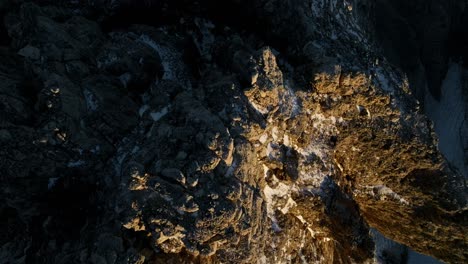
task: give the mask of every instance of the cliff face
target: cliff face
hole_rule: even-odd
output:
[[[466,1],[378,1],[375,5],[374,32],[371,34],[389,61],[402,68],[408,77],[410,88],[415,96],[421,103],[427,116],[434,121],[435,129],[440,138],[439,145],[441,151],[448,159],[453,164],[466,176],[468,161],[465,134],[467,134],[466,115],[467,96],[466,91],[466,81],[467,41],[466,26],[468,14]]]
[[[372,2],[282,0],[230,1],[226,3],[180,1],[91,1],[84,3],[77,1],[0,1],[0,13],[4,15],[0,56],[0,143],[1,200],[0,259],[5,263],[391,263],[406,261],[404,245],[389,250],[376,248],[378,232],[417,251],[451,263],[464,263],[467,258],[467,194],[464,176],[439,153],[432,123],[423,113],[402,70],[409,71],[404,66],[387,62],[390,46],[380,50],[375,13],[379,6]]]

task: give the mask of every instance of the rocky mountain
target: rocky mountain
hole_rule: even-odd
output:
[[[340,0],[232,0],[224,1],[148,0],[50,1],[0,0],[0,13],[3,18],[0,39],[0,263],[355,263],[406,263],[413,250],[448,263],[468,262],[467,149],[467,105],[468,77],[467,0],[394,1]]]

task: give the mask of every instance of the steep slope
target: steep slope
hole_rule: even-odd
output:
[[[82,3],[78,1],[5,1],[0,5],[9,41],[2,42],[0,70],[0,141],[4,147],[0,154],[0,205],[1,222],[0,259],[7,263],[361,263],[405,261],[405,249],[393,255],[375,251],[376,231],[415,250],[452,263],[467,262],[467,192],[464,178],[439,152],[431,122],[423,115],[403,73],[382,56],[373,39],[375,5],[366,2],[289,0],[285,1],[185,1],[107,1]]]

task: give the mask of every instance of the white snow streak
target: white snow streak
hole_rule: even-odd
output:
[[[442,85],[440,102],[437,102],[428,92],[426,96],[425,104],[426,113],[434,123],[434,127],[439,139],[439,149],[449,162],[458,168],[465,177],[467,172],[464,161],[464,153],[462,141],[462,137],[465,133],[461,133],[460,128],[464,122],[465,114],[465,105],[463,95],[462,75],[463,71],[461,66],[457,64],[451,64],[447,73],[447,75]]]

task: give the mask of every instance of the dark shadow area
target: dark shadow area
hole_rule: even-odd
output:
[[[448,64],[451,59],[457,60],[462,59],[466,62],[468,58],[468,30],[466,26],[468,21],[466,8],[461,1],[445,1],[440,0],[422,1],[408,1],[400,0],[394,1],[380,0],[375,2],[375,34],[387,59],[407,73],[410,83],[410,87],[420,102],[424,102],[426,84],[433,98],[440,101],[441,91],[441,85],[448,68]]]
[[[364,254],[366,248],[374,248],[374,242],[370,236],[361,236],[358,234],[364,234],[369,233],[369,228],[362,218],[357,204],[340,188],[332,177],[326,176],[322,182],[320,187],[321,191],[320,198],[323,202],[325,206],[325,213],[328,217],[328,225],[337,241],[341,241],[344,239],[351,239],[353,244],[357,246],[361,252],[361,254]],[[346,252],[350,255],[354,252]]]
[[[0,208],[0,226],[3,228],[0,228],[0,245],[4,245],[5,243],[9,242],[9,238],[15,237],[25,231],[25,225],[20,219],[17,209],[8,206]]]
[[[86,182],[86,176],[76,171],[74,171],[55,180],[53,184],[49,181],[49,189],[46,193],[39,195],[34,195],[33,199],[39,202],[39,213],[28,219],[28,223],[23,225],[20,216],[14,208],[7,208],[0,212],[0,224],[10,228],[1,230],[3,238],[12,239],[24,239],[28,246],[24,248],[25,263],[55,263],[54,258],[50,254],[50,245],[57,249],[67,250],[66,245],[73,241],[82,241],[88,238],[82,235],[84,229],[93,229],[95,220],[97,215],[95,196],[97,190],[95,185]],[[26,236],[21,237],[22,232],[27,232]]]
[[[176,25],[181,27],[185,27],[184,21],[192,20],[197,17],[202,17],[210,20],[217,25],[214,33],[221,33],[228,27],[238,32],[251,33],[260,39],[264,39],[269,45],[280,51],[286,51],[291,44],[285,35],[278,34],[274,34],[269,29],[271,25],[262,16],[255,12],[255,8],[246,6],[255,4],[241,1],[226,1],[204,0],[195,2],[186,0],[180,0],[170,1],[166,0],[164,1],[146,1],[127,3],[118,8],[111,16],[107,17],[102,21],[101,26],[105,32],[123,30],[134,24],[141,24],[156,27],[167,25]]]
[[[68,236],[72,238],[78,238],[80,229],[85,225],[87,219],[97,215],[97,212],[95,207],[96,199],[96,186],[85,181],[86,175],[72,174],[59,179],[58,179],[56,184],[47,194],[45,198],[45,204],[47,204],[47,210],[52,218],[49,232],[56,232],[58,236]]]
[[[183,10],[176,8],[178,2],[182,1],[154,1],[154,3],[147,3],[147,1],[141,1],[134,3],[128,3],[121,6],[113,12],[111,16],[104,18],[101,24],[102,28],[105,32],[124,30],[130,26],[136,24],[142,24],[156,27],[169,24],[178,24]]]
[[[9,37],[8,32],[5,26],[4,19],[7,12],[7,10],[6,9],[2,10],[1,7],[1,3],[0,6],[0,46],[9,46],[11,42],[11,38]]]
[[[468,68],[468,11],[465,11],[460,20],[460,21],[452,30],[448,40],[449,51],[449,55],[456,60],[462,60],[464,68]]]

